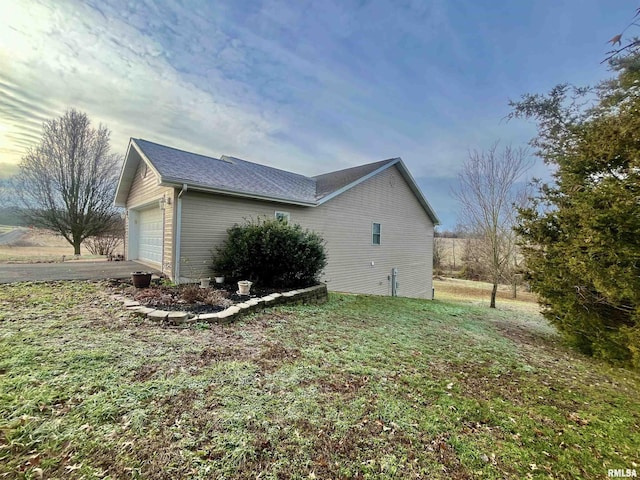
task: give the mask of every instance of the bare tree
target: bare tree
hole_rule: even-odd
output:
[[[460,261],[462,268],[461,274],[465,279],[486,281],[491,279],[491,275],[489,275],[488,271],[486,258],[488,257],[487,253],[488,241],[487,243],[481,234],[468,231],[462,241],[460,247]]]
[[[515,205],[524,197],[517,190],[517,185],[523,175],[531,166],[526,149],[507,146],[499,152],[497,141],[487,152],[472,151],[458,176],[459,183],[453,193],[460,203],[462,208],[461,220],[480,242],[477,246],[477,255],[481,256],[488,272],[489,278],[493,285],[490,306],[495,309],[495,304],[498,284],[513,261],[516,241],[513,229],[517,213]]]
[[[8,178],[0,178],[0,204],[5,208],[13,205],[12,199],[14,197],[10,179]]]
[[[444,267],[445,253],[445,246],[443,240],[444,239],[440,236],[440,232],[434,232],[433,247],[433,267],[435,275],[440,275]]]
[[[125,224],[124,219],[119,216],[114,216],[111,220],[109,229],[104,231],[98,235],[86,238],[84,242],[85,247],[92,255],[102,255],[106,256],[110,259],[115,255],[117,250],[123,245],[125,233]]]
[[[113,201],[120,161],[117,155],[108,153],[110,132],[103,124],[94,130],[86,114],[71,109],[62,116],[44,123],[42,138],[38,146],[29,149],[21,161],[15,183],[17,196],[25,210],[25,215],[33,225],[48,228],[62,235],[73,246],[75,255],[80,255],[80,246],[86,238],[98,235],[112,227],[111,223],[116,213]]]

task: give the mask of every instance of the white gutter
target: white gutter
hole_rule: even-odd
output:
[[[181,239],[181,233],[182,197],[183,193],[187,191],[188,187],[187,184],[183,184],[182,189],[179,193],[177,197],[176,218],[176,227],[175,250],[175,256],[174,279],[175,283],[178,284],[180,283],[180,261]]]
[[[257,194],[255,193],[229,189],[208,187],[190,183],[189,188],[193,191],[218,194],[244,198],[248,198],[254,200],[262,200],[266,201],[311,207],[317,206],[316,201],[302,201],[289,198]],[[159,184],[160,186],[177,188],[184,184],[180,179],[176,180],[163,176]]]

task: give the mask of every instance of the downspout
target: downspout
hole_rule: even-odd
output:
[[[181,236],[181,230],[182,202],[182,198],[183,193],[187,191],[188,187],[187,184],[183,184],[182,189],[179,193],[177,197],[176,216],[176,227],[175,250],[175,257],[174,280],[176,284],[180,284],[180,264]]]
[[[124,260],[129,260],[129,253],[127,249],[127,241],[130,231],[128,211],[129,211],[127,207],[125,207],[125,210],[121,215],[125,223],[125,233],[123,239],[123,254]]]

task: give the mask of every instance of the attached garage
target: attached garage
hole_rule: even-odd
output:
[[[155,207],[137,211],[136,218],[137,233],[132,240],[136,240],[136,248],[131,250],[137,250],[137,254],[136,259],[147,262],[160,265],[162,264],[163,246],[163,211],[159,208]]]

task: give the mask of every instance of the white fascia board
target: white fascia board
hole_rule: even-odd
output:
[[[120,195],[124,195],[123,190],[123,180],[125,177],[125,172],[129,172],[130,168],[126,168],[130,165],[129,157],[131,146],[133,140],[134,139],[130,138],[129,142],[119,177],[115,194],[114,199],[114,205],[118,207],[126,207],[126,199],[119,199]],[[131,187],[133,175],[128,175],[128,186],[127,191]],[[132,173],[135,174],[135,171]]]
[[[431,206],[424,196],[416,182],[410,172],[404,164],[404,163],[401,159],[397,159],[399,160],[398,165],[401,173],[415,195],[433,222],[434,226],[440,224],[440,220]]]
[[[318,206],[318,203],[314,202],[306,202],[283,197],[276,197],[235,190],[209,187],[192,183],[188,183],[189,191],[196,191],[206,193],[218,194],[237,197],[252,199],[261,201],[265,201],[310,207]],[[159,185],[165,187],[180,188],[185,182],[177,179],[162,177]]]
[[[398,164],[402,160],[399,158],[395,158],[395,159],[373,171],[370,173],[343,187],[322,198],[322,199],[318,201],[318,205],[325,203],[330,200],[343,193],[358,185],[371,178],[394,165]]]
[[[134,139],[130,138],[129,144],[127,150],[120,175],[114,201],[114,205],[120,207],[126,207],[126,198],[133,183],[133,179],[139,163],[133,161],[131,153],[132,147],[138,155],[148,166],[155,175],[159,186],[161,176],[153,164],[136,143]],[[128,179],[123,183],[124,178]]]
[[[151,161],[146,155],[140,147],[136,144],[135,140],[132,139],[132,143],[136,151],[139,155],[144,162],[145,160],[145,162],[155,175],[157,180],[157,184],[160,185],[161,181],[161,176],[159,172],[155,167]]]

